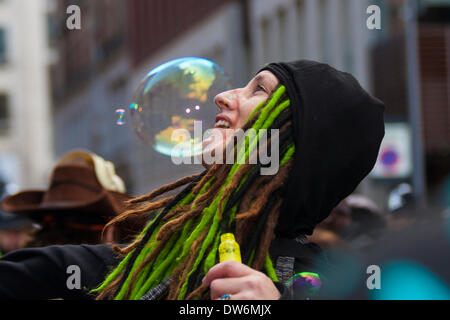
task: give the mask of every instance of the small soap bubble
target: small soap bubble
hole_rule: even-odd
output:
[[[322,282],[319,275],[315,273],[309,272],[302,272],[294,275],[286,282],[286,286],[291,289],[295,296],[296,294],[298,298],[309,298],[317,293],[322,286]]]
[[[118,109],[115,111],[116,117],[116,124],[121,126],[125,124],[125,118],[124,120],[125,114],[125,109]]]

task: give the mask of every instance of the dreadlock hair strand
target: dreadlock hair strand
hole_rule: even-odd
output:
[[[158,196],[164,194],[169,191],[176,189],[199,178],[199,174],[195,174],[190,176],[184,177],[170,184],[161,187],[153,191],[146,195],[135,198],[127,201],[127,203],[131,204],[140,203],[144,201],[149,201]]]

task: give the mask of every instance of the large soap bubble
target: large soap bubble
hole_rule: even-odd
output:
[[[158,152],[170,156],[184,157],[197,155],[201,152],[202,132],[214,126],[215,116],[220,112],[214,102],[214,98],[217,94],[230,89],[230,80],[225,74],[222,68],[212,61],[203,58],[193,57],[184,57],[167,62],[153,69],[144,77],[134,95],[130,108],[132,124],[139,137],[154,148]],[[194,134],[194,120],[202,123],[202,129],[199,133],[198,125]]]

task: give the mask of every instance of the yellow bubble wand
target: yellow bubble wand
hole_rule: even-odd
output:
[[[236,242],[233,233],[226,233],[222,235],[221,236],[221,243],[219,246],[219,256],[220,262],[222,262],[232,260],[236,261],[240,263],[242,262],[241,257],[239,244]]]

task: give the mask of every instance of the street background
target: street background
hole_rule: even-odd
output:
[[[125,125],[117,125],[115,111],[120,108],[126,109],[141,78],[152,68],[171,59],[186,56],[198,56],[210,59],[222,66],[231,78],[235,87],[243,86],[267,62],[303,59],[319,60],[354,75],[366,89],[386,103],[386,138],[375,171],[358,186],[357,192],[371,198],[384,211],[388,210],[388,194],[400,183],[411,184],[417,206],[431,210],[450,208],[450,1],[439,0],[417,1],[392,0],[106,0],[2,0],[0,4],[0,174],[8,194],[24,189],[46,189],[53,164],[68,150],[83,148],[90,150],[113,162],[119,175],[125,180],[128,192],[137,195],[192,172],[202,170],[197,166],[177,166],[139,139],[125,117]],[[66,25],[69,5],[78,5],[81,10],[81,30],[69,30]],[[366,24],[369,5],[377,5],[381,10],[381,29],[370,30]]]

